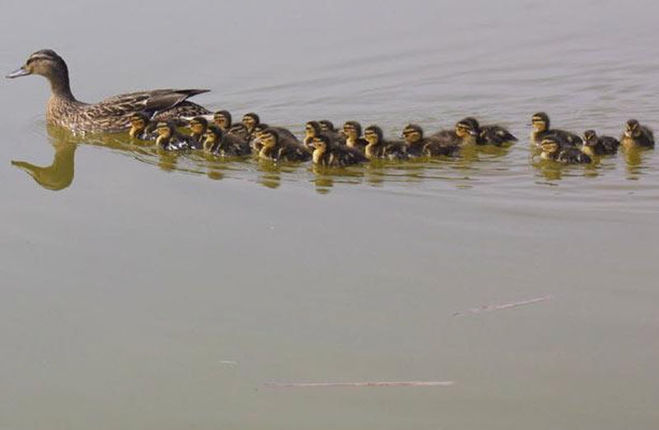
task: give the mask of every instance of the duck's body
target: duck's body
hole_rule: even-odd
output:
[[[584,132],[583,140],[583,144],[581,151],[590,156],[612,155],[617,153],[620,142],[616,139],[610,136],[598,136],[594,130],[588,130]]]
[[[410,157],[439,156],[443,155],[448,156],[453,155],[458,149],[458,145],[449,145],[437,138],[424,136],[424,130],[418,125],[414,124],[410,124],[405,127],[402,134],[406,144],[406,152]]]
[[[624,148],[638,147],[645,148],[654,148],[654,138],[653,131],[649,128],[640,124],[637,120],[632,119],[627,121],[625,131],[624,131],[620,141]]]
[[[356,121],[346,121],[343,127],[343,142],[347,147],[359,150],[360,152],[364,153],[365,147],[369,144],[362,136],[362,128],[360,123]]]
[[[404,142],[400,141],[390,141],[384,139],[382,129],[378,126],[373,125],[366,128],[364,133],[365,139],[368,143],[364,151],[366,158],[370,160],[377,159],[402,160],[408,159],[409,157],[406,151],[406,146]]]
[[[157,123],[156,128],[157,137],[156,140],[156,145],[161,149],[167,151],[181,151],[185,150],[196,149],[200,147],[197,142],[193,140],[190,136],[183,135],[178,132],[175,125],[172,121],[167,122],[162,121]]]
[[[431,137],[439,142],[439,144],[448,147],[461,147],[478,144],[479,131],[478,122],[473,118],[469,117],[457,122],[453,130],[440,130],[429,137]]]
[[[531,134],[531,139],[536,145],[540,146],[542,141],[546,138],[553,137],[561,142],[561,145],[566,146],[581,146],[583,143],[581,137],[574,133],[563,130],[550,128],[550,121],[547,114],[543,112],[538,112],[532,116],[532,122],[533,130]]]
[[[209,91],[204,89],[163,89],[130,93],[114,96],[93,105],[79,101],[73,95],[70,88],[68,69],[63,59],[52,50],[40,50],[31,55],[24,66],[6,77],[13,78],[34,74],[42,75],[48,79],[51,85],[51,95],[46,106],[46,119],[49,124],[63,127],[77,133],[96,132],[119,132],[127,130],[130,125],[130,116],[139,111],[152,116],[154,121],[164,121],[175,120],[182,116],[194,116],[210,113],[207,109],[186,100],[190,97]]]
[[[129,134],[131,138],[143,141],[154,141],[157,139],[157,135],[154,130],[155,128],[155,123],[151,122],[146,114],[140,112],[132,114],[129,119],[130,125]]]
[[[204,152],[223,157],[237,157],[249,155],[251,153],[251,149],[247,141],[224,131],[216,125],[210,125],[207,130],[204,136],[203,148]]]
[[[334,144],[329,136],[322,134],[314,138],[311,144],[313,148],[312,160],[315,165],[330,167],[344,167],[365,162],[367,159],[363,153],[356,149],[341,145]]]
[[[505,146],[517,141],[518,139],[504,127],[497,125],[485,125],[479,127],[479,134],[477,138],[477,144],[484,145]]]
[[[303,145],[280,139],[278,132],[272,129],[266,129],[261,134],[259,138],[261,145],[259,152],[259,158],[271,160],[276,162],[281,161],[308,161],[311,157],[311,152]]]
[[[541,159],[559,162],[565,164],[587,164],[592,162],[592,159],[578,148],[570,145],[565,145],[560,139],[555,136],[551,136],[544,138],[540,145],[542,150],[541,155]]]

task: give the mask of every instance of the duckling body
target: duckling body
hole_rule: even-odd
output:
[[[162,121],[157,123],[156,130],[157,135],[156,144],[160,149],[167,151],[180,151],[193,149],[197,149],[198,143],[188,136],[180,134],[176,129],[175,125],[172,121],[168,122]]]
[[[587,164],[592,162],[592,160],[587,154],[583,153],[580,149],[570,145],[565,145],[562,140],[554,136],[544,138],[540,145],[542,149],[541,158],[547,160],[555,161],[565,164]]]
[[[594,130],[588,130],[584,132],[582,149],[580,150],[591,157],[595,156],[616,154],[621,143],[616,139],[610,136],[598,136]]]
[[[581,146],[583,143],[582,139],[574,133],[563,130],[550,128],[550,121],[548,115],[543,112],[538,112],[532,116],[532,122],[533,130],[531,134],[531,140],[539,146],[541,144],[542,140],[548,137],[554,137],[559,140],[563,146]]]
[[[186,100],[190,97],[210,91],[203,89],[163,89],[130,93],[114,96],[95,104],[89,104],[77,100],[71,92],[67,65],[61,57],[53,51],[47,49],[35,52],[28,59],[25,65],[6,77],[13,78],[34,74],[46,77],[51,85],[51,96],[48,101],[46,111],[46,119],[49,124],[63,127],[77,133],[98,132],[120,132],[129,128],[131,114],[138,112],[147,112],[155,117],[151,118],[156,121],[164,121],[176,119],[181,116],[192,116],[210,113],[207,109]]]
[[[425,137],[423,129],[418,125],[414,124],[410,124],[405,127],[402,134],[407,146],[406,151],[409,157],[439,156],[443,155],[448,156],[453,155],[458,149],[458,145],[448,145],[442,142],[441,140],[434,137]]]
[[[558,155],[556,161],[566,164],[588,164],[592,162],[591,157],[584,153],[578,148],[574,147],[567,147],[562,149]]]
[[[155,128],[155,123],[151,122],[146,114],[142,113],[135,113],[129,118],[130,124],[129,134],[131,138],[143,141],[154,141],[157,139],[157,135],[154,130]]]
[[[622,145],[626,148],[636,147],[649,148],[654,148],[654,138],[653,131],[649,128],[640,124],[637,120],[632,119],[627,121],[625,130],[620,140]]]
[[[356,121],[346,121],[343,127],[343,142],[347,147],[359,150],[360,152],[364,153],[365,147],[369,144],[362,136],[362,127],[360,123]]]
[[[404,142],[400,141],[389,141],[384,139],[382,129],[377,126],[370,126],[366,128],[364,135],[368,144],[365,148],[365,155],[368,160],[379,159],[402,160],[410,158],[406,152],[406,146]]]
[[[497,125],[485,125],[479,127],[479,134],[477,140],[477,144],[482,145],[504,146],[517,141],[518,139],[506,129],[504,127]]]
[[[226,132],[216,125],[210,125],[204,135],[203,148],[204,152],[224,157],[237,157],[249,155],[251,153],[251,149],[247,141],[236,136]]]
[[[362,163],[368,160],[366,156],[356,149],[345,146],[332,143],[331,138],[325,135],[319,135],[313,139],[312,145],[314,149],[312,155],[312,160],[314,164],[327,167],[342,167]]]
[[[260,137],[261,145],[259,152],[259,158],[271,160],[276,162],[281,161],[308,161],[311,157],[311,152],[303,145],[280,139],[278,132],[272,129],[267,129],[262,132]]]

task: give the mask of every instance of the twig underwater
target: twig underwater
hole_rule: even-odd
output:
[[[461,312],[456,312],[452,315],[455,317],[460,316],[465,316],[473,314],[477,314],[487,312],[510,309],[514,308],[542,302],[549,300],[554,297],[550,295],[545,296],[526,300],[501,304],[483,305],[479,307],[471,308]]]

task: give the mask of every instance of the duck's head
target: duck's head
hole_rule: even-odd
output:
[[[221,110],[214,113],[213,118],[213,122],[219,127],[223,130],[227,130],[231,128],[232,124],[232,117],[229,111],[225,110]]]
[[[218,126],[214,124],[208,126],[204,134],[203,149],[206,152],[211,152],[215,146],[216,147],[219,142],[221,142],[224,134],[223,130]]]
[[[198,116],[190,120],[189,126],[192,136],[202,136],[208,128],[208,121],[205,117]]]
[[[308,121],[305,125],[305,138],[312,138],[320,134],[322,130],[321,131],[321,126],[319,122],[315,121]]]
[[[419,125],[413,124],[409,124],[403,129],[402,136],[406,143],[409,145],[415,144],[423,139],[423,129]]]
[[[233,134],[247,140],[249,133],[246,127],[243,123],[237,123],[232,125],[229,129],[229,133]]]
[[[457,122],[455,128],[455,132],[458,137],[463,138],[470,136],[478,136],[479,126],[478,121],[472,117],[467,117]]]
[[[634,119],[629,119],[626,123],[624,134],[626,137],[635,138],[640,136],[641,134],[641,129],[640,125],[638,121]]]
[[[242,119],[242,123],[244,124],[248,131],[248,132],[252,132],[253,128],[260,123],[260,119],[258,115],[257,114],[253,112],[249,112],[244,115]]]
[[[173,136],[174,132],[174,128],[173,124],[165,121],[161,121],[156,124],[156,131],[159,140],[169,139]]]
[[[276,130],[269,128],[260,133],[259,139],[262,145],[262,148],[271,148],[276,146],[279,140],[279,135]]]
[[[15,78],[34,74],[44,76],[48,78],[64,74],[68,77],[68,69],[66,64],[60,56],[52,50],[48,49],[44,49],[31,54],[24,65],[10,74],[6,75],[7,78]]]
[[[594,131],[596,130],[586,130],[583,134],[583,145],[591,147],[596,145],[598,141],[598,137],[596,132]]]
[[[383,140],[383,132],[381,128],[376,125],[371,125],[364,130],[364,137],[367,142],[371,145],[376,145]]]
[[[533,128],[536,132],[542,132],[549,129],[550,125],[550,121],[548,115],[543,112],[538,112],[533,115],[531,120],[531,124]]]
[[[136,137],[142,133],[147,127],[149,123],[149,119],[147,115],[141,112],[136,112],[131,115],[129,119],[130,125],[129,135],[132,137]]]
[[[542,154],[551,158],[553,158],[559,151],[561,147],[559,141],[554,137],[550,136],[543,139],[541,143]]]
[[[322,120],[318,121],[320,128],[322,132],[336,132],[335,127],[333,123],[329,120]]]
[[[322,154],[326,152],[330,145],[330,141],[329,137],[323,134],[319,134],[321,135],[313,136],[310,146],[314,149],[314,153],[318,154]]]
[[[362,132],[362,128],[360,123],[355,121],[346,121],[343,126],[343,133],[345,134],[346,138],[350,139],[355,140],[361,136]]]

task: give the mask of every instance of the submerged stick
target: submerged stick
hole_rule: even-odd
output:
[[[449,386],[454,385],[454,381],[366,381],[362,382],[312,382],[290,383],[282,383],[272,382],[263,384],[267,387],[272,388],[319,388],[342,387],[356,388],[363,387],[422,387]]]
[[[464,316],[470,314],[477,314],[483,312],[488,312],[513,308],[526,305],[533,304],[548,300],[553,297],[549,295],[541,297],[522,301],[501,304],[495,305],[483,305],[479,307],[469,309],[465,311],[461,312],[457,312],[452,315],[454,316]]]

